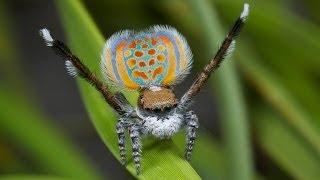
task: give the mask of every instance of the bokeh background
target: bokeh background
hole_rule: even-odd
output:
[[[237,42],[237,47],[232,57],[227,59],[220,70],[211,78],[209,84],[197,97],[192,107],[198,115],[201,125],[199,136],[191,165],[194,169],[193,173],[181,166],[175,175],[188,180],[188,173],[198,174],[202,179],[318,179],[320,175],[320,114],[319,110],[320,46],[320,0],[248,0],[161,0],[157,1],[137,0],[102,1],[98,0],[59,0],[55,1],[27,0],[0,0],[0,177],[13,178],[29,178],[68,177],[90,179],[131,179],[136,178],[157,179],[147,173],[137,177],[129,166],[129,171],[118,163],[114,126],[104,127],[100,122],[109,121],[112,126],[114,120],[112,112],[106,110],[105,114],[113,120],[104,119],[91,109],[90,88],[85,82],[79,82],[81,91],[75,80],[67,75],[63,61],[43,45],[37,31],[43,27],[49,28],[55,37],[66,42],[81,58],[92,57],[83,60],[95,73],[99,74],[99,53],[102,47],[99,40],[100,36],[105,39],[120,29],[136,29],[141,30],[155,24],[166,24],[176,27],[187,39],[194,54],[194,67],[190,76],[174,90],[181,95],[204,65],[213,56],[228,30],[241,11],[245,2],[250,3],[251,13],[247,23]],[[182,158],[184,142],[183,133],[167,144],[179,146],[180,158]],[[158,155],[146,152],[146,172],[149,166],[161,166],[161,162],[149,160]],[[76,13],[88,15],[91,19],[86,19]],[[166,160],[169,162],[186,163],[179,160]],[[156,141],[154,149],[159,148],[160,141]],[[102,109],[108,107],[104,104],[99,104]],[[178,165],[171,164],[173,171]],[[136,96],[129,92],[128,96]]]

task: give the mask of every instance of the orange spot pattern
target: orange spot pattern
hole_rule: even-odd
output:
[[[107,42],[103,52],[104,55],[103,60],[104,69],[107,76],[110,80],[124,87],[135,89],[147,87],[151,85],[160,86],[172,86],[176,80],[182,78],[185,72],[190,70],[192,63],[192,59],[190,56],[190,49],[184,38],[172,28],[164,26],[155,26],[148,30],[137,33],[133,31],[123,32],[118,33],[113,36]]]
[[[135,48],[136,47],[136,43],[134,41],[127,47],[131,48]]]
[[[143,52],[139,51],[136,51],[135,54],[135,56],[139,57],[143,56]]]
[[[149,55],[154,55],[156,53],[155,49],[150,49],[148,52]]]
[[[154,38],[152,38],[151,43],[154,47],[155,46],[157,42],[158,41]]]
[[[151,66],[155,64],[155,60],[153,59],[152,58],[149,62],[149,66]]]
[[[157,56],[157,60],[161,62],[165,61],[165,56],[161,54]]]
[[[165,48],[162,44],[158,44],[161,40],[157,38],[153,37],[155,38],[146,38],[134,40],[133,41],[128,43],[128,47],[127,51],[129,52],[133,52],[133,56],[130,55],[132,53],[127,53],[128,55],[127,57],[130,58],[127,62],[128,67],[132,70],[132,77],[137,78],[141,78],[145,80],[155,80],[155,78],[159,75],[163,73],[165,69],[164,68],[163,64],[166,60],[166,56],[163,54],[166,49]],[[161,66],[159,65],[162,64]]]
[[[159,67],[158,68],[154,70],[153,75],[153,79],[158,75],[162,73],[163,71],[163,67],[161,66]]]
[[[128,79],[124,77],[120,74],[122,80],[128,85],[127,81],[132,81],[139,86],[143,86],[143,84],[149,84],[153,82],[156,83],[162,83],[162,79],[158,77],[162,75],[162,78],[166,76],[167,68],[169,59],[165,54],[167,53],[167,43],[171,41],[165,42],[162,37],[153,37],[151,38],[145,37],[140,39],[136,39],[130,42],[127,42],[127,45],[125,49],[122,49],[123,54],[122,58],[127,65],[126,67],[117,67],[120,69],[128,68],[127,71]],[[134,88],[132,84],[131,86]]]
[[[139,63],[139,67],[145,67],[146,66],[145,62],[141,61]]]
[[[130,68],[133,68],[136,64],[136,60],[134,59],[130,59],[127,63]]]
[[[147,75],[143,72],[139,71],[133,71],[133,76],[137,78],[138,77],[140,77],[146,80],[148,80],[148,79]]]

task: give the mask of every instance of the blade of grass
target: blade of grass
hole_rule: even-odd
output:
[[[317,120],[311,118],[296,101],[291,93],[283,86],[279,83],[276,77],[264,68],[253,53],[250,47],[246,47],[242,43],[239,50],[240,63],[241,67],[245,72],[248,78],[256,87],[260,93],[262,93],[263,97],[277,109],[296,130],[300,132],[304,138],[311,144],[320,155],[320,136],[319,134],[310,123]],[[253,20],[256,16],[259,17],[253,22],[255,26],[249,27],[251,34],[262,35],[264,40],[273,40],[276,38],[267,38],[266,35],[273,34],[279,34],[279,28],[282,36],[284,31],[286,36],[283,40],[276,39],[280,42],[286,42],[290,44],[290,46],[284,46],[277,48],[272,46],[274,51],[280,50],[279,55],[282,49],[286,48],[290,49],[290,53],[295,52],[301,53],[301,49],[310,51],[306,54],[310,56],[310,58],[305,57],[302,59],[310,59],[314,60],[313,56],[318,50],[320,46],[318,39],[320,36],[317,36],[317,28],[307,22],[304,22],[293,16],[289,12],[280,9],[268,2],[259,2],[259,4],[255,4],[256,11],[255,9],[252,14]],[[241,4],[239,2],[229,1],[218,1],[216,2],[222,7],[227,9],[231,12],[225,14],[234,13],[231,9],[235,9],[237,4]],[[299,44],[305,44],[309,45],[302,48],[291,48],[291,46],[299,45],[298,44],[294,44],[287,40],[289,35],[293,37],[299,37]],[[281,63],[278,58],[271,59],[276,62]],[[310,66],[319,67],[316,63],[309,64]],[[271,29],[269,24],[265,22],[268,22],[272,24]],[[261,45],[265,43],[265,41],[261,41]],[[300,27],[292,29],[293,26]],[[259,28],[259,26],[263,26],[265,28]],[[263,48],[267,50],[271,48]],[[302,61],[305,65],[306,61]],[[293,65],[291,62],[289,66]]]
[[[318,32],[320,31],[319,27],[315,27],[313,23],[307,19],[301,19],[307,17],[299,17],[299,14],[292,9],[288,8],[279,8],[279,1],[272,1],[272,3],[262,4],[264,8],[269,8],[279,14],[279,11],[286,12],[285,16],[282,16],[280,21],[285,22],[296,26],[294,33],[289,30],[286,31],[286,35],[282,35],[282,38],[277,39],[276,41],[284,41],[296,47],[296,49],[291,49],[290,46],[284,46],[275,53],[271,52],[278,49],[277,47],[265,48],[266,44],[265,44],[263,49],[268,49],[267,55],[264,59],[272,65],[272,70],[277,72],[280,82],[286,86],[295,95],[297,102],[301,102],[305,109],[305,110],[310,116],[319,130],[320,130],[320,111],[318,111],[318,106],[320,99],[318,93],[320,89],[318,85],[318,79],[316,79],[319,74],[317,70],[314,72],[310,72],[310,70],[303,69],[299,64],[293,62],[292,59],[296,59],[303,64],[310,64],[311,61],[319,59],[315,56],[316,52],[319,47],[319,42],[317,41],[320,37]],[[291,43],[294,37],[303,37],[303,42],[296,38],[293,40],[299,42],[298,44]],[[290,52],[295,52],[301,56],[297,57]],[[284,34],[281,29],[276,32],[279,34]],[[314,42],[309,39],[316,40],[318,45],[312,44]],[[282,53],[283,49],[290,53]],[[278,30],[277,24],[273,27]],[[288,32],[294,35],[287,35]],[[315,66],[315,70],[320,66]],[[284,23],[280,23],[282,27]],[[306,57],[308,54],[310,58]],[[261,6],[257,7],[261,9]],[[306,38],[307,35],[310,38]]]
[[[317,54],[320,47],[320,40],[319,27],[306,20],[299,17],[288,10],[289,9],[281,8],[276,2],[259,0],[260,1],[252,1],[250,21],[247,26],[247,30],[255,42],[255,49],[259,51],[263,57],[275,65],[280,64],[288,65],[289,62],[291,66],[296,67],[307,72],[318,72],[320,65],[320,61],[313,56]],[[222,14],[231,22],[236,14],[238,8],[242,2],[237,0],[215,0],[214,2],[223,12]],[[291,43],[293,42],[300,42],[298,43]]]
[[[216,75],[216,87],[219,93],[222,114],[221,112],[222,121],[221,122],[223,130],[224,140],[226,150],[227,164],[229,171],[230,179],[253,179],[253,168],[251,156],[251,150],[250,145],[248,125],[245,104],[242,95],[241,89],[234,66],[234,63],[232,59],[228,59]],[[217,16],[214,11],[212,6],[204,0],[188,0],[192,8],[191,8],[199,18],[197,18],[198,25],[204,30],[204,35],[206,38],[206,43],[210,50],[210,52],[218,48],[217,43],[222,41],[224,37],[223,29],[221,26]],[[242,8],[240,5],[238,13]]]
[[[7,13],[4,1],[0,1],[0,59],[1,67],[4,70],[1,75],[5,77],[1,82],[0,89],[0,127],[1,135],[15,143],[11,143],[24,150],[26,155],[33,157],[36,164],[34,168],[38,170],[66,177],[94,179],[99,179],[100,175],[73,145],[68,142],[64,136],[63,138],[56,129],[54,129],[47,119],[40,114],[34,106],[30,103],[30,99],[27,92],[27,82],[24,81],[21,67],[19,63],[19,54],[16,50],[12,31],[9,29],[12,28],[9,17]],[[26,167],[25,171],[29,170]],[[25,172],[21,170],[18,172]]]
[[[65,137],[61,136],[53,127],[48,125],[48,123],[43,123],[46,121],[44,117],[38,113],[36,109],[32,108],[32,105],[16,97],[16,95],[8,92],[1,87],[0,90],[0,97],[1,101],[0,106],[0,123],[1,131],[20,145],[30,154],[37,164],[42,169],[46,172],[62,176],[63,177],[93,179],[100,179],[98,174],[73,146],[67,142]]]
[[[271,65],[271,69],[277,73],[279,81],[286,86],[293,94],[296,98],[297,102],[301,102],[305,108],[305,110],[312,118],[314,124],[320,129],[320,111],[318,111],[318,103],[320,99],[318,95],[319,88],[315,74],[318,74],[319,64],[315,64],[314,61],[319,62],[317,57],[315,55],[320,47],[320,38],[319,33],[320,29],[310,22],[297,16],[294,12],[290,12],[289,8],[282,8],[278,1],[255,1],[252,7],[252,14],[248,28],[248,30],[254,39],[255,46],[251,48],[259,52],[264,62],[264,66]],[[231,15],[240,3],[228,0],[226,1],[219,1],[215,1],[220,7],[226,9],[227,13],[222,13],[226,15],[230,21],[233,16]],[[291,43],[293,42],[300,42],[298,43]]]
[[[220,142],[218,142],[216,138],[212,137],[208,132],[201,129],[197,137],[196,144],[191,161],[192,166],[194,167],[202,178],[203,179],[227,179],[229,173],[226,166],[225,157],[225,153]],[[179,147],[181,152],[185,151],[184,150],[184,145],[185,133],[180,133],[174,137],[174,141]],[[260,180],[265,179],[257,173],[253,179]]]
[[[70,46],[74,51],[84,62],[87,65],[93,69],[99,65],[99,58],[101,50],[103,46],[104,40],[90,17],[80,2],[71,0],[58,0],[57,4],[69,41]],[[142,171],[141,175],[137,177],[131,160],[126,168],[135,176],[140,179],[164,179],[168,178],[175,179],[201,179],[190,165],[182,157],[182,155],[176,146],[170,141],[157,142],[155,141],[151,141],[143,148]],[[119,159],[118,150],[118,144],[115,129],[116,118],[114,112],[107,105],[96,90],[80,79],[78,83],[88,112],[94,125],[105,144],[116,158]],[[131,94],[130,93],[131,99],[135,99],[137,97]]]
[[[195,148],[192,156],[191,163],[200,175],[201,175],[202,179],[226,179],[226,173],[227,175],[226,168],[224,158],[225,156],[222,149],[220,144],[212,137],[209,137],[207,133],[201,132],[199,132],[197,137],[198,137],[196,141],[196,148]],[[178,135],[174,137],[174,140],[180,149],[181,153],[182,152],[184,151],[185,139],[185,134],[183,133],[179,133]]]
[[[293,129],[278,116],[271,112],[267,111],[265,106],[262,110],[257,110],[257,108],[254,109],[255,113],[254,124],[257,139],[259,144],[265,152],[269,154],[269,156],[295,179],[302,179],[315,180],[319,178],[320,174],[319,168],[320,166],[320,159],[307,142],[304,141],[299,134],[292,130]]]
[[[271,104],[284,116],[288,123],[292,125],[314,148],[320,156],[320,136],[319,134],[310,123],[312,121],[308,115],[304,112],[303,107],[296,103],[294,98],[287,89],[280,84],[273,74],[269,72],[266,68],[261,65],[256,57],[253,52],[251,52],[249,47],[248,47],[243,44],[239,47],[241,54],[239,52],[240,66],[244,72],[248,80],[254,85],[257,90],[262,96],[267,101]]]
[[[28,168],[28,166],[24,163],[15,155],[13,146],[10,144],[6,142],[9,140],[3,140],[5,139],[3,134],[1,132],[0,135],[0,171],[2,174],[17,173],[17,172],[22,173],[27,172]]]
[[[310,115],[311,124],[312,122],[319,131],[320,129],[320,113],[318,105],[319,105],[320,99],[319,93],[320,89],[318,85],[317,81],[309,77],[303,72],[302,73],[300,69],[297,69],[293,67],[288,68],[288,66],[287,65],[280,68],[278,70],[274,69],[272,70],[277,72],[277,76],[279,83],[286,87],[288,89],[289,89],[292,94],[296,99],[297,103],[300,103],[302,107],[303,105],[305,112]],[[286,69],[288,70],[281,71],[281,69]]]
[[[43,175],[19,175],[15,174],[17,175],[1,175],[0,178],[2,180],[65,180],[69,178],[58,177]]]

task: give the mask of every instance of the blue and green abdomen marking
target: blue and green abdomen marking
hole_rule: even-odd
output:
[[[158,26],[153,29],[146,32],[141,32],[135,35],[133,32],[129,31],[118,33],[108,40],[103,54],[103,63],[105,72],[110,80],[120,85],[133,89],[154,86],[166,86],[172,84],[180,75],[186,71],[188,71],[191,66],[192,60],[190,56],[191,54],[189,47],[183,37],[173,29],[166,28]]]

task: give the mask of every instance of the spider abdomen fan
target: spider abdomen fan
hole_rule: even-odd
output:
[[[180,82],[190,71],[192,64],[192,53],[184,37],[175,29],[168,26],[161,26],[157,25],[148,29],[148,30],[135,33],[134,31],[126,30],[116,33],[108,39],[103,50],[101,62],[103,72],[107,80],[111,81],[113,84],[130,89],[134,89],[149,88],[153,86],[161,87],[162,86],[169,86]]]

